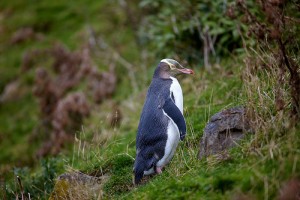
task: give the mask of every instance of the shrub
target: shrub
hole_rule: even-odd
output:
[[[40,67],[36,69],[35,83],[33,92],[38,100],[40,109],[42,129],[46,134],[47,140],[36,154],[40,157],[49,154],[58,154],[65,142],[73,138],[75,131],[79,130],[84,118],[88,116],[90,112],[90,106],[96,103],[100,103],[105,99],[111,96],[115,92],[117,78],[112,67],[109,72],[100,73],[98,69],[93,64],[90,54],[90,50],[87,46],[80,51],[71,52],[61,45],[57,45],[52,48],[43,51],[41,50],[39,54],[47,58],[53,59],[53,63],[48,71],[46,67]],[[27,53],[23,61],[23,70],[25,71],[35,66],[37,49],[31,53]],[[78,92],[79,88],[85,86],[90,89],[83,92]],[[88,101],[88,96],[92,96],[92,101]]]
[[[147,11],[147,13],[144,19],[141,23],[139,32],[140,38],[140,42],[148,44],[155,53],[161,57],[180,57],[180,60],[186,59],[187,61],[196,63],[203,62],[208,69],[212,60],[217,61],[223,56],[227,55],[236,49],[241,47],[241,42],[236,25],[235,21],[226,16],[231,3],[222,0],[212,1],[207,0],[203,1],[184,1],[180,0],[170,1],[155,1],[143,0],[140,4],[141,7]]]
[[[240,20],[249,26],[249,30],[244,36],[247,41],[255,41],[254,46],[249,43],[245,43],[247,55],[246,62],[246,67],[244,75],[245,85],[247,88],[250,105],[252,103],[252,115],[260,125],[253,127],[262,128],[268,126],[278,126],[273,128],[275,132],[281,132],[288,128],[293,127],[300,120],[300,62],[299,55],[300,30],[299,25],[300,8],[296,1],[257,1],[254,6],[255,12],[242,0],[237,1],[238,10],[242,13]],[[273,120],[270,123],[264,124],[267,120]]]

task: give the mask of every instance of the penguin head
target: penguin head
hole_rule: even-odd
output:
[[[194,74],[193,70],[186,68],[185,68],[179,63],[175,60],[166,58],[166,59],[161,60],[155,71],[154,76],[155,77],[163,78],[167,78],[174,77],[181,74]]]

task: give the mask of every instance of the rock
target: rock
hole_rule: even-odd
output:
[[[252,132],[250,126],[249,122],[246,118],[246,109],[243,107],[235,107],[228,109],[219,112],[212,116],[209,122],[206,126],[204,130],[203,136],[200,142],[200,150],[198,156],[199,160],[205,156],[206,156],[218,153],[224,150],[234,146],[237,142],[243,138],[246,132]]]
[[[104,175],[100,177],[91,176],[80,172],[69,172],[71,173],[66,173],[59,176],[56,181],[54,189],[50,196],[49,200],[72,199],[79,199],[83,200],[94,199],[101,199],[103,195],[102,191],[102,187],[107,178],[109,177]]]

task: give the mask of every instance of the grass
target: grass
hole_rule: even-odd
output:
[[[5,85],[16,79],[20,81],[23,92],[12,102],[3,102],[0,106],[1,111],[0,134],[1,142],[0,151],[3,152],[0,157],[0,162],[8,167],[22,160],[26,163],[32,162],[32,155],[39,145],[28,145],[29,136],[37,125],[39,113],[36,100],[32,94],[35,70],[33,68],[27,72],[21,71],[22,62],[22,58],[26,52],[34,50],[43,50],[51,48],[56,43],[61,43],[71,50],[79,49],[87,43],[90,37],[88,29],[90,26],[94,29],[97,35],[101,34],[109,36],[104,38],[105,42],[113,43],[114,47],[131,61],[135,58],[138,51],[134,45],[132,33],[129,28],[124,28],[124,32],[118,32],[109,35],[114,29],[114,25],[124,26],[124,16],[118,4],[106,2],[80,1],[73,3],[66,1],[57,2],[37,1],[24,2],[24,1],[15,0],[11,2],[0,2],[2,20],[1,27],[3,31],[0,34],[0,40],[1,44],[0,49],[0,88],[1,94],[4,89]],[[30,27],[34,29],[35,34],[41,34],[43,39],[25,39],[25,41],[17,44],[11,44],[11,39],[14,33],[24,27]],[[107,62],[111,59],[109,54],[99,50],[94,52],[94,57],[95,63],[104,72],[107,68]],[[120,99],[128,94],[128,89],[123,89],[129,87],[130,82],[125,77],[118,80],[125,86],[117,91],[123,91],[119,98]],[[49,67],[52,61],[48,58],[42,58],[37,61],[37,66]],[[115,66],[118,73],[122,74],[124,71],[122,66]],[[20,156],[19,149],[28,153],[25,155]],[[109,20],[105,16],[112,16]],[[127,48],[133,50],[127,52]],[[114,5],[114,9],[109,7]],[[113,25],[110,20],[114,21]],[[13,146],[17,148],[9,148]],[[15,149],[15,153],[11,152]]]
[[[107,176],[98,196],[105,199],[229,199],[245,197],[256,199],[272,199],[277,198],[284,182],[300,175],[299,151],[300,147],[299,127],[286,129],[285,112],[276,114],[273,104],[275,97],[274,84],[275,86],[274,74],[263,72],[256,76],[251,73],[241,55],[234,60],[227,58],[222,60],[220,67],[214,66],[214,70],[209,73],[198,67],[193,66],[197,75],[190,77],[179,77],[184,95],[184,110],[188,131],[185,141],[180,143],[174,157],[162,174],[148,178],[143,185],[136,187],[132,184],[132,170],[135,154],[135,137],[139,119],[145,96],[155,65],[160,59],[153,59],[150,52],[141,59],[141,48],[135,44],[133,31],[126,25],[125,14],[116,2],[99,1],[55,2],[36,1],[26,2],[15,0],[8,2],[0,2],[0,13],[8,16],[2,25],[7,32],[1,33],[0,64],[0,91],[12,80],[19,78],[25,90],[15,101],[2,103],[0,107],[0,172],[7,180],[7,196],[13,198],[22,191],[15,180],[16,175],[20,176],[26,194],[30,192],[32,199],[45,199],[49,197],[55,185],[55,178],[66,171],[76,170],[95,176]],[[39,160],[33,157],[42,136],[30,142],[31,134],[38,124],[38,104],[30,92],[34,81],[34,70],[30,70],[28,74],[23,74],[20,69],[22,55],[29,50],[50,48],[55,42],[62,42],[71,50],[79,49],[91,38],[88,27],[92,27],[95,31],[110,47],[105,49],[94,48],[93,61],[105,72],[109,63],[114,62],[118,76],[118,85],[116,93],[112,98],[94,107],[90,118],[85,120],[81,130],[74,134],[74,143],[65,149],[60,155]],[[205,126],[212,115],[221,110],[240,105],[247,105],[260,114],[258,118],[253,118],[256,125],[256,135],[249,135],[238,145],[229,151],[225,160],[215,155],[198,161],[199,142]],[[10,45],[11,35],[21,27],[30,26],[45,36],[41,41],[29,40],[17,45]],[[108,117],[112,107],[117,102],[124,117],[119,128],[110,128]],[[130,77],[129,71],[114,53],[127,59],[135,75]],[[40,60],[38,64],[45,64],[48,68],[51,61]],[[137,82],[137,88],[133,88],[133,81]],[[27,165],[31,168],[22,168]]]
[[[223,91],[230,89],[237,94],[241,88],[241,84],[236,84],[241,81],[232,77],[225,76],[216,82],[211,75],[199,73],[191,79],[187,78],[183,80],[186,103],[185,110],[189,133],[183,143],[181,143],[175,156],[165,172],[161,175],[151,178],[147,184],[138,188],[134,188],[132,184],[132,174],[133,158],[135,155],[135,147],[134,142],[136,127],[126,127],[126,124],[122,125],[115,138],[112,138],[100,148],[95,148],[96,144],[92,144],[84,150],[85,154],[82,154],[83,150],[78,148],[75,152],[81,152],[81,157],[76,157],[72,167],[78,168],[78,163],[80,169],[89,173],[93,173],[93,170],[99,170],[99,168],[110,176],[109,180],[104,185],[104,193],[106,198],[148,198],[152,199],[158,196],[161,198],[169,197],[173,198],[184,197],[196,190],[194,198],[211,192],[215,190],[222,195],[228,190],[232,189],[238,178],[235,178],[235,171],[234,164],[230,162],[221,168],[217,166],[215,172],[212,168],[213,174],[217,175],[217,179],[208,178],[211,164],[203,160],[201,161],[197,160],[198,146],[202,131],[209,117],[213,114],[221,109],[231,106],[237,97],[231,94],[232,99],[228,98],[222,102],[220,98],[224,95]],[[191,84],[202,76],[205,80],[202,81],[208,85],[200,87]],[[134,117],[134,121],[138,121],[139,115],[135,110],[130,112],[127,110],[127,116]],[[223,178],[221,175],[226,171],[229,173],[228,169],[232,169],[228,177]],[[140,111],[143,100],[141,99],[136,101]],[[233,183],[231,187],[227,188],[227,182]],[[82,162],[82,158],[88,158],[86,162]],[[201,103],[191,104],[196,100]],[[126,129],[133,130],[126,134]],[[202,96],[195,96],[198,92]],[[196,178],[190,183],[192,177]],[[213,99],[214,90],[216,93]],[[202,191],[202,187],[207,188]],[[226,79],[230,80],[225,83]],[[108,170],[106,166],[110,166]],[[240,163],[236,162],[237,166]]]
[[[81,140],[91,144],[86,146],[85,153],[81,149],[74,150],[75,155],[79,153],[83,157],[78,156],[70,167],[82,170],[89,174],[104,174],[110,176],[103,188],[104,198],[111,199],[185,199],[228,199],[245,197],[260,199],[273,199],[278,197],[280,189],[285,181],[293,177],[299,176],[299,162],[297,154],[299,150],[299,140],[297,136],[299,129],[290,130],[288,134],[277,137],[271,137],[272,141],[265,142],[263,146],[256,147],[257,140],[262,137],[267,138],[265,133],[259,132],[255,135],[248,135],[239,145],[228,152],[230,158],[222,159],[213,156],[198,161],[197,156],[199,148],[199,141],[204,127],[210,116],[222,109],[235,106],[245,102],[242,81],[230,72],[226,70],[220,70],[219,80],[214,79],[214,75],[199,71],[195,77],[181,80],[185,96],[185,114],[188,127],[188,134],[185,141],[180,144],[174,157],[163,173],[150,178],[142,186],[134,187],[132,183],[132,174],[133,158],[135,154],[134,138],[137,124],[122,124],[120,129],[116,130],[115,135],[104,142],[101,147],[95,147],[97,142]],[[123,101],[122,106],[132,121],[137,121],[139,116],[136,110],[126,110],[127,101],[135,101],[139,111],[144,99],[131,98]],[[81,157],[89,158],[82,162]],[[239,74],[237,69],[233,74]]]

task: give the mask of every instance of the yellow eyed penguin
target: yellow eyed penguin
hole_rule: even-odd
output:
[[[178,62],[172,59],[162,59],[158,65],[154,73],[152,81],[149,87],[147,95],[141,115],[136,138],[136,157],[134,165],[135,184],[139,184],[144,175],[149,175],[155,173],[161,173],[163,167],[169,163],[173,156],[179,142],[185,138],[186,130],[186,125],[183,113],[183,98],[181,86],[175,76],[181,74],[194,74],[193,70],[182,67]]]

